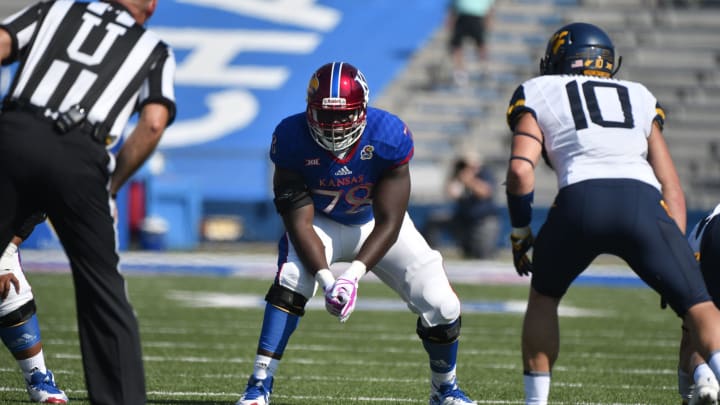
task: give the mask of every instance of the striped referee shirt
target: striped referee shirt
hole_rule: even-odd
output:
[[[87,120],[92,124],[102,125],[111,136],[120,136],[131,115],[148,103],[163,103],[169,110],[169,126],[175,116],[174,82],[175,60],[171,48],[155,34],[137,23],[128,10],[118,3],[98,2],[79,2],[68,0],[57,0],[34,4],[5,19],[0,25],[12,38],[13,47],[10,57],[2,61],[3,65],[20,61],[6,100],[47,108],[53,114],[61,113],[78,104],[87,111]]]

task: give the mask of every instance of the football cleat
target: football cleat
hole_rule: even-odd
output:
[[[458,386],[457,381],[454,380],[450,383],[444,384],[439,387],[433,386],[433,390],[430,396],[429,405],[477,405],[477,402],[470,399],[466,395]]]
[[[32,402],[50,404],[64,404],[68,403],[68,398],[65,393],[56,386],[53,374],[49,369],[45,374],[36,369],[31,375],[29,381],[27,381],[27,390]]]
[[[248,381],[245,391],[235,405],[269,405],[269,397],[272,391],[273,380],[272,376],[266,379],[260,380],[251,375]]]
[[[718,392],[720,388],[714,380],[700,383],[694,385],[691,397],[687,405],[718,405]]]

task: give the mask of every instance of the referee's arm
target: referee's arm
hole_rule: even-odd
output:
[[[142,110],[137,125],[129,136],[124,142],[116,157],[116,166],[111,178],[110,191],[111,195],[115,195],[125,183],[146,160],[154,151],[169,121],[170,113],[166,105],[159,103],[147,103]]]

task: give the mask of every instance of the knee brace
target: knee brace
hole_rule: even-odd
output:
[[[26,321],[36,313],[36,306],[33,298],[31,300],[21,306],[13,311],[4,316],[0,317],[0,329],[3,329],[12,327]]]
[[[264,299],[270,304],[297,316],[303,316],[305,312],[304,308],[308,300],[302,295],[287,288],[274,283],[270,288]]]
[[[428,328],[423,325],[421,319],[418,317],[416,333],[424,341],[439,344],[449,344],[454,342],[460,337],[461,319],[459,316],[458,319],[451,323],[446,325],[440,325]]]
[[[41,342],[41,337],[39,325],[37,317],[34,312],[31,315],[20,322],[10,326],[3,326],[0,330],[0,338],[11,353],[16,353],[30,348]],[[14,311],[11,315],[18,311]]]

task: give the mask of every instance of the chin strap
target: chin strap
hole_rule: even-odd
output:
[[[610,76],[613,77],[619,70],[622,64],[622,56],[618,56],[618,62],[615,69],[612,71]]]

